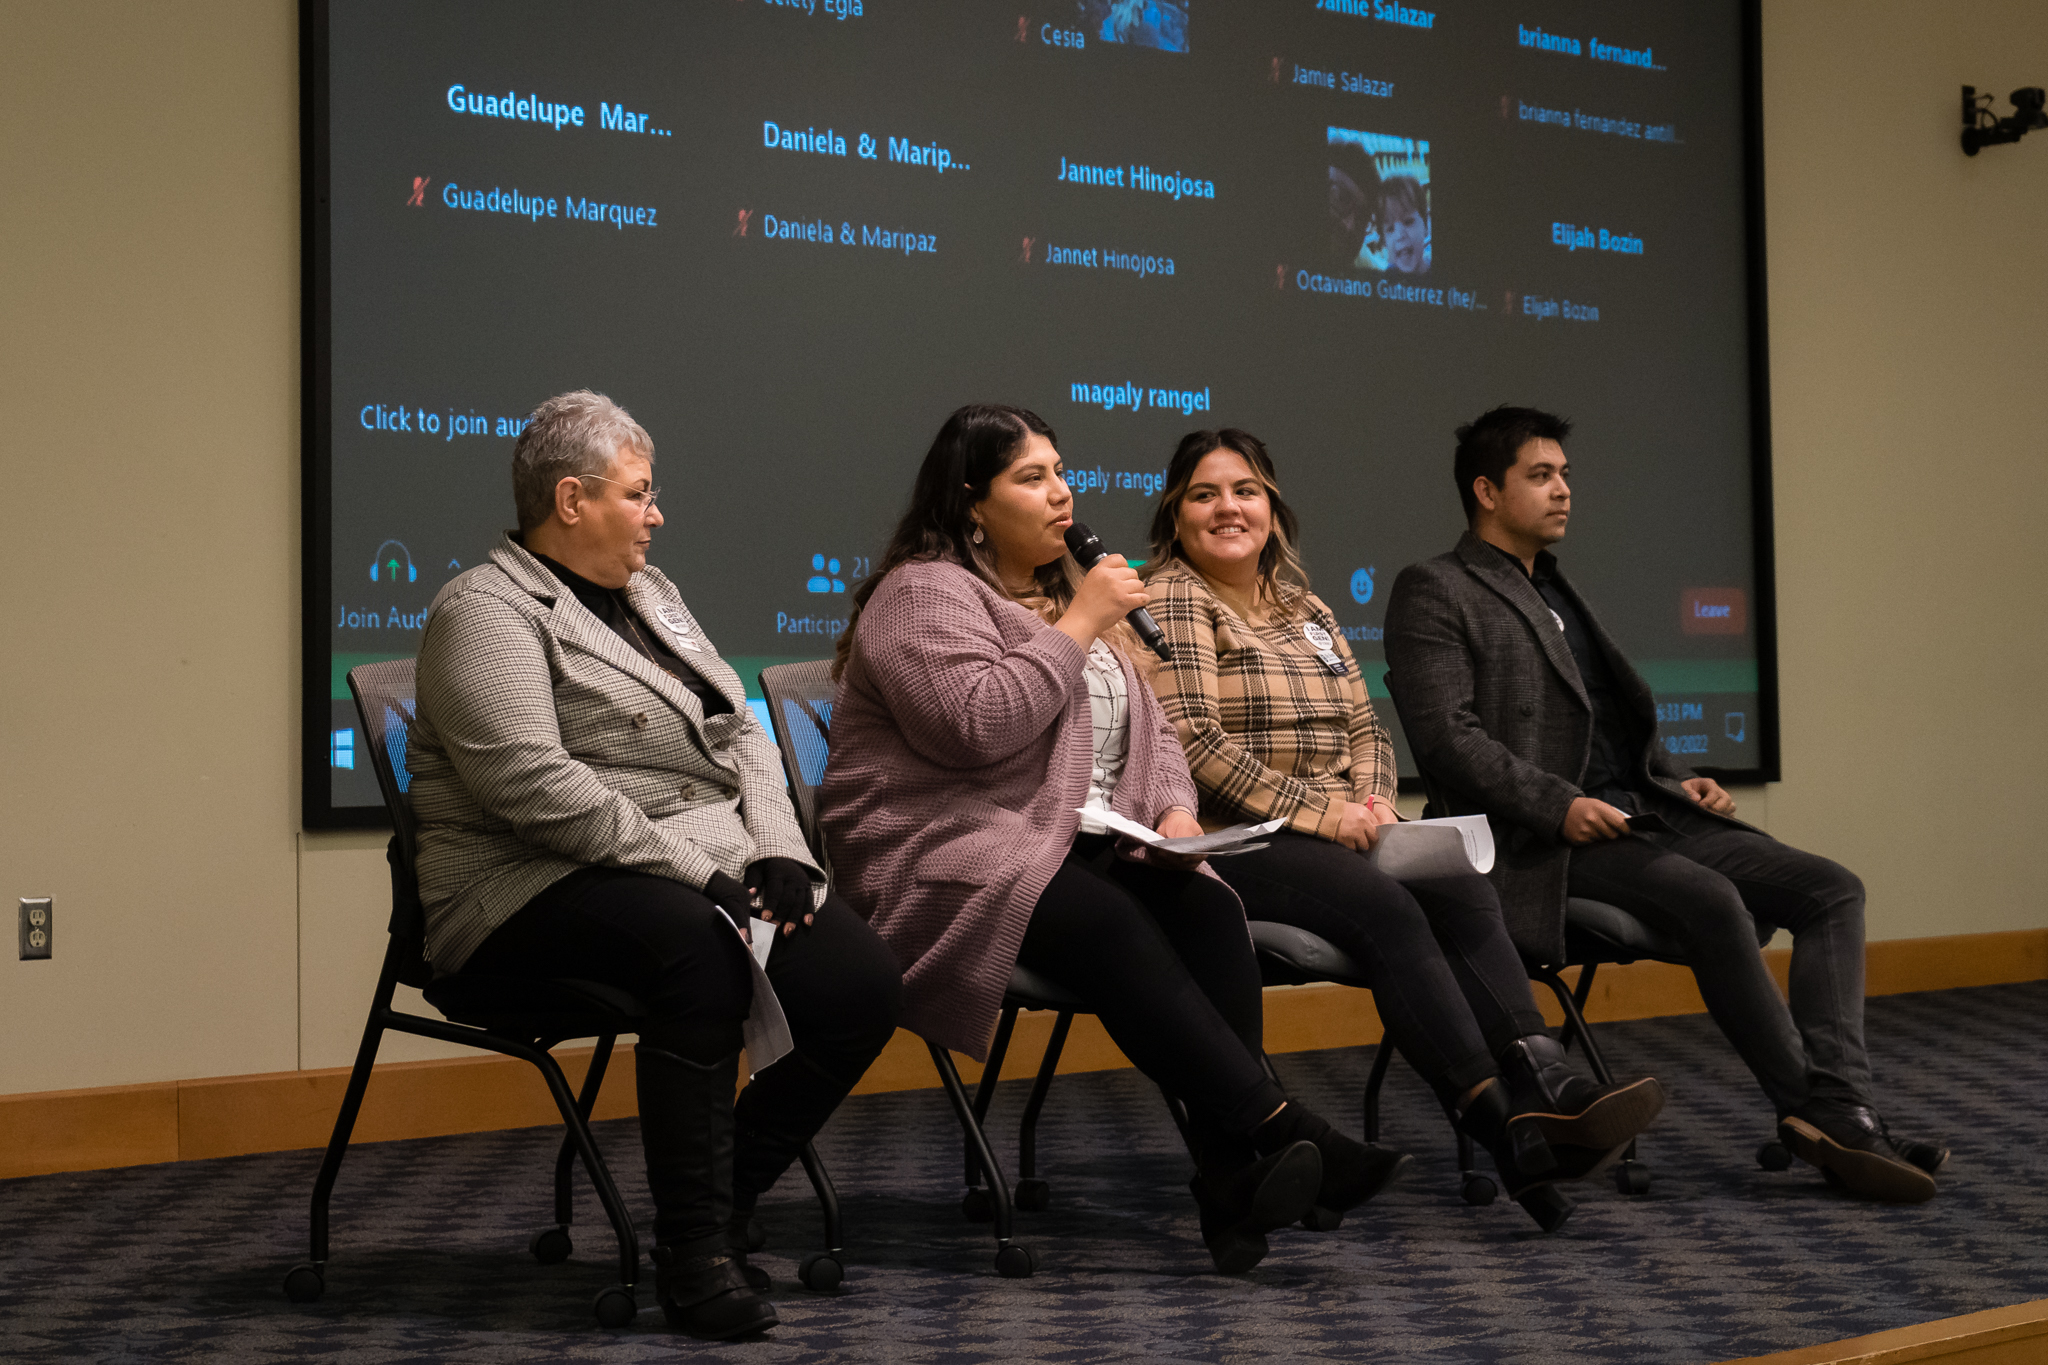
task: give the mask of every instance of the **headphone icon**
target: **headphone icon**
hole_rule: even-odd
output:
[[[378,548],[369,568],[369,576],[372,582],[387,581],[394,583],[402,581],[412,582],[417,580],[417,571],[408,548],[401,542],[387,539]],[[396,552],[388,555],[388,549]]]

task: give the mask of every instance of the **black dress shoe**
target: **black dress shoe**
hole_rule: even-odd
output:
[[[1847,1192],[1868,1198],[1905,1203],[1926,1202],[1937,1192],[1931,1171],[1903,1155],[1874,1111],[1866,1106],[1812,1101],[1779,1121],[1779,1138],[1794,1155],[1816,1167]]]
[[[1665,1095],[1659,1082],[1652,1077],[1606,1087],[1573,1071],[1560,1044],[1546,1034],[1534,1034],[1517,1040],[1498,1057],[1508,1089],[1515,1130],[1536,1129],[1548,1143],[1603,1150],[1623,1148],[1658,1115],[1664,1105]]]
[[[1253,1136],[1257,1151],[1271,1151],[1296,1140],[1313,1142],[1322,1160],[1322,1175],[1312,1210],[1303,1219],[1304,1226],[1317,1231],[1335,1230],[1347,1211],[1371,1199],[1387,1187],[1411,1161],[1407,1154],[1378,1144],[1361,1144],[1333,1127],[1319,1115],[1291,1101],[1280,1112],[1260,1126]]]
[[[671,1325],[694,1336],[714,1340],[726,1340],[760,1333],[780,1324],[775,1310],[749,1287],[736,1261],[721,1252],[692,1256],[677,1255],[677,1248],[657,1246],[651,1254],[657,1269],[657,1297]]]
[[[1322,1160],[1315,1144],[1302,1139],[1234,1170],[1203,1169],[1189,1183],[1200,1211],[1203,1238],[1220,1273],[1239,1274],[1249,1270],[1263,1258],[1268,1248],[1264,1234],[1303,1218],[1313,1207],[1322,1177]]]
[[[1893,1138],[1892,1142],[1896,1150],[1909,1162],[1930,1175],[1934,1175],[1944,1168],[1950,1157],[1950,1149],[1933,1144],[1907,1139]]]

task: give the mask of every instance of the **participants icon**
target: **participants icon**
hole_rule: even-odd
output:
[[[1429,272],[1433,261],[1429,142],[1371,132],[1330,127],[1326,130],[1328,251],[1335,267],[1361,272],[1421,275]]]
[[[1189,0],[1076,0],[1081,29],[1098,41],[1143,46],[1170,52],[1189,52],[1188,27]]]
[[[835,557],[828,559],[824,554],[814,554],[811,558],[811,566],[814,572],[806,583],[807,592],[821,594],[846,593],[846,583],[837,577],[841,570],[841,561]]]

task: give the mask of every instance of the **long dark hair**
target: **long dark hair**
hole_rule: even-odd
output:
[[[974,543],[970,508],[987,497],[993,480],[1014,462],[1034,433],[1057,447],[1055,432],[1032,411],[1007,405],[970,403],[954,411],[942,426],[918,470],[908,506],[873,572],[855,589],[850,617],[836,644],[832,677],[841,677],[850,656],[855,629],[865,604],[887,575],[905,562],[942,561],[961,565],[1006,596],[1011,595],[996,572],[992,543]],[[1071,555],[1036,568],[1037,594],[1023,603],[1053,620],[1071,604],[1076,589]]]
[[[1167,469],[1164,489],[1150,529],[1150,556],[1142,574],[1148,579],[1175,561],[1185,562],[1177,534],[1177,513],[1200,462],[1214,451],[1225,448],[1242,457],[1261,481],[1271,508],[1271,531],[1258,561],[1261,591],[1269,601],[1279,601],[1285,591],[1308,589],[1308,576],[1298,555],[1298,518],[1280,493],[1272,460],[1263,443],[1249,432],[1233,428],[1197,431],[1183,437]]]

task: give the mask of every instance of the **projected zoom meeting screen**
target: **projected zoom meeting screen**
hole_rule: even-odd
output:
[[[1032,408],[1055,428],[1079,519],[1136,560],[1176,441],[1193,428],[1240,426],[1269,444],[1316,591],[1334,610],[1390,727],[1381,626],[1400,568],[1451,548],[1465,527],[1450,466],[1456,425],[1503,401],[1571,416],[1574,514],[1560,561],[1657,691],[1662,742],[1687,763],[1727,771],[1760,767],[1740,4],[1457,0],[750,0],[571,3],[333,0],[325,28],[329,228],[324,427],[329,471],[308,493],[328,500],[326,662],[313,693],[332,806],[308,819],[344,822],[381,802],[344,676],[354,663],[415,655],[432,598],[514,524],[508,464],[524,416],[549,394],[588,386],[619,400],[652,434],[663,515],[651,552],[756,696],[762,665],[828,656],[941,422],[961,402],[1000,401]]]

